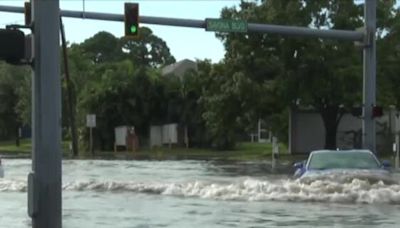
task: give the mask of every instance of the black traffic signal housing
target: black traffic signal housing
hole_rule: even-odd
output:
[[[382,106],[373,106],[372,113],[373,118],[379,117],[383,116],[383,110]]]
[[[25,60],[25,35],[22,31],[15,29],[0,29],[0,59],[12,64],[17,64],[21,63],[24,58]]]
[[[137,38],[139,35],[139,4],[137,3],[125,3],[124,8],[125,8],[124,13],[125,34],[125,37],[130,38]]]

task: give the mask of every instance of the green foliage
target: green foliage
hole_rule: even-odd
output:
[[[388,33],[378,39],[377,44],[378,48],[377,55],[377,59],[379,60],[377,70],[377,81],[379,90],[377,94],[378,96],[378,101],[385,106],[394,105],[398,111],[400,108],[400,89],[399,91],[400,79],[399,75],[400,69],[399,63],[400,57],[400,47],[398,43],[400,36],[400,15],[398,9],[394,15],[389,20],[386,26]]]
[[[121,38],[120,41],[121,46],[124,53],[124,57],[127,57],[135,62],[136,64],[141,65],[149,66],[155,68],[167,65],[175,62],[175,58],[171,54],[169,49],[165,41],[158,37],[154,35],[150,29],[146,27],[141,27],[139,32],[140,36],[140,39],[136,40]]]
[[[80,46],[80,47],[87,55],[93,63],[101,63],[121,60],[122,54],[121,46],[118,39],[110,33],[106,32],[99,32],[92,37],[84,41]]]
[[[320,112],[326,128],[326,147],[331,148],[336,147],[336,130],[343,113],[343,108],[349,109],[354,105],[361,103],[362,81],[362,52],[351,42],[310,38],[298,38],[269,34],[250,33],[246,34],[225,33],[216,35],[223,41],[226,51],[225,62],[233,72],[229,75],[240,74],[256,83],[263,83],[269,86],[262,88],[258,100],[264,105],[254,105],[242,112],[241,116],[252,112],[264,117],[284,113],[285,107],[296,105],[304,107],[313,107]],[[329,1],[293,0],[269,0],[267,1],[242,1],[239,8],[233,7],[224,9],[221,14],[222,18],[245,19],[250,22],[300,26],[324,29],[336,29],[355,30],[363,25],[363,5],[356,4],[352,1],[343,1],[339,0]],[[378,16],[378,27],[382,32],[383,27],[390,18],[393,1],[379,5]],[[277,127],[273,130],[277,133]]]
[[[30,69],[27,67],[18,67],[0,63],[0,139],[11,139],[16,138],[18,132],[18,128],[22,126],[25,123],[29,123],[30,119],[30,112],[26,109],[30,107],[30,102],[27,101],[30,96],[28,93],[30,90],[30,84],[28,84],[30,80]]]
[[[77,107],[78,122],[81,142],[86,140],[88,132],[85,126],[86,115],[92,113],[97,115],[97,126],[95,130],[97,145],[102,149],[109,149],[113,147],[114,139],[114,127],[121,125],[130,125],[135,126],[139,135],[147,138],[150,123],[164,123],[167,111],[168,101],[167,83],[153,67],[160,67],[175,61],[164,41],[154,35],[150,29],[142,27],[140,33],[142,38],[138,40],[127,40],[123,38],[117,38],[106,32],[100,32],[80,44],[74,44],[68,50],[72,83],[73,83],[75,97],[74,101]]]

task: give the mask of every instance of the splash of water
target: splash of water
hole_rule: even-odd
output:
[[[1,179],[0,180],[0,192],[26,192],[27,188],[27,186],[26,181],[15,180]]]
[[[400,204],[400,185],[396,184],[387,185],[383,181],[369,182],[368,180],[352,179],[351,181],[343,182],[333,181],[329,179],[305,182],[300,180],[293,180],[289,179],[272,181],[248,178],[226,183],[222,183],[206,181],[192,181],[179,183],[145,182],[138,182],[132,181],[126,182],[104,181],[90,180],[92,181],[75,181],[63,184],[63,191],[81,191],[114,192],[112,193],[125,192],[155,194],[184,197],[196,197],[208,199],[225,200],[256,201],[284,201],[307,202],[324,202],[347,203],[364,203],[368,204],[377,203],[381,203]],[[26,182],[22,181],[4,179],[0,181],[0,192],[26,192]]]

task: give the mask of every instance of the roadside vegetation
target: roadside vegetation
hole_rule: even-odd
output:
[[[111,151],[95,151],[95,156],[99,158],[118,159],[178,159],[211,159],[234,160],[267,160],[271,159],[272,153],[272,145],[268,143],[257,143],[243,142],[238,144],[234,150],[216,150],[210,149],[188,148],[174,147],[176,148],[158,147],[150,149],[141,149],[136,151],[118,150],[117,152]],[[0,142],[0,155],[19,157],[30,157],[31,153],[31,140],[21,140],[20,146],[16,146],[14,141],[4,141]],[[70,142],[63,142],[62,145],[63,154],[64,158],[71,158],[70,148],[69,146]],[[284,144],[281,143],[279,152],[281,156],[287,155],[287,150]],[[80,158],[91,158],[92,156],[90,153],[86,152],[81,154]]]

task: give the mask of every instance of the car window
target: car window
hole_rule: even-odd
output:
[[[337,168],[352,169],[374,169],[379,168],[379,165],[375,158],[371,154],[362,152],[358,153],[354,152],[348,152],[342,151],[344,152],[337,152],[317,153],[312,155],[309,162],[308,168],[313,169],[333,169]]]

